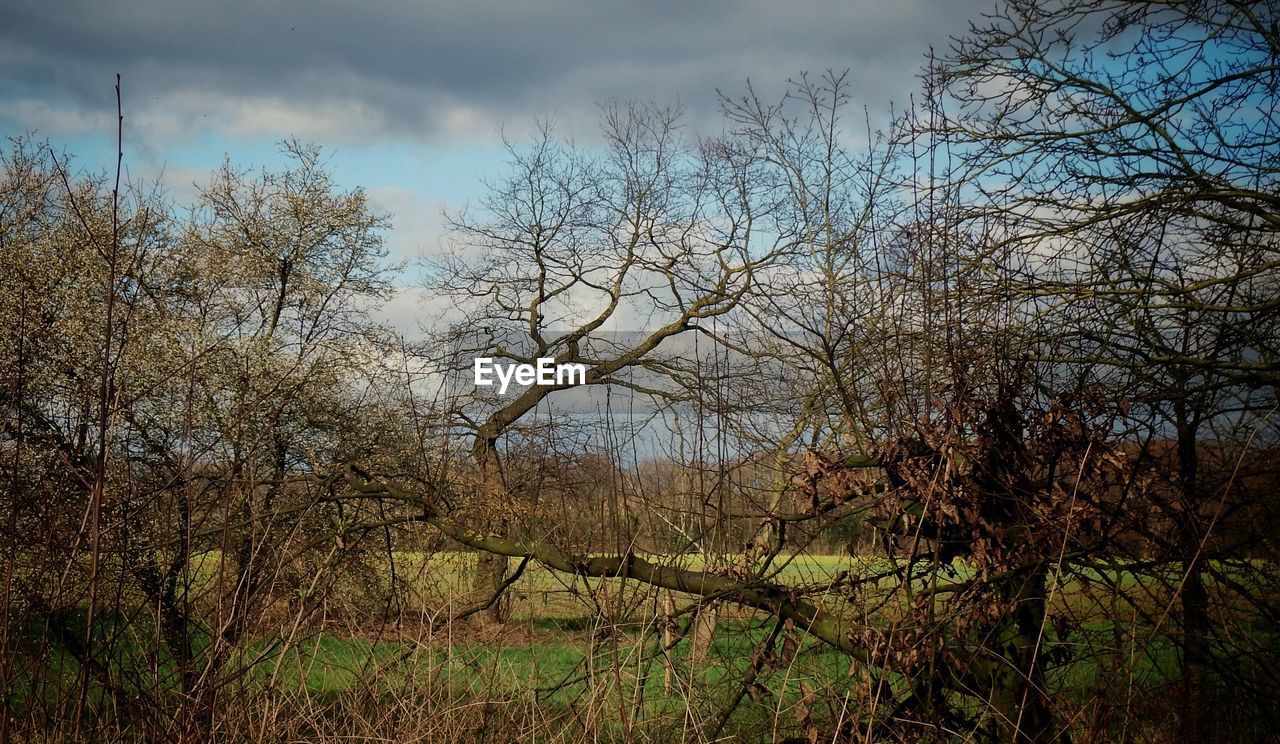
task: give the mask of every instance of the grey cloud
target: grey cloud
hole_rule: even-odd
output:
[[[846,2],[726,2],[466,2],[429,4],[410,0],[359,4],[329,0],[237,0],[191,4],[166,1],[9,0],[0,32],[0,62],[8,72],[0,82],[0,99],[11,101],[51,100],[66,108],[110,108],[112,75],[120,71],[137,99],[159,107],[176,98],[187,108],[224,109],[240,98],[256,105],[267,101],[298,116],[343,116],[344,111],[360,112],[348,129],[321,130],[337,138],[458,134],[450,126],[480,120],[519,125],[548,112],[572,122],[590,120],[595,102],[616,97],[683,101],[694,120],[714,114],[716,88],[737,93],[749,77],[770,89],[799,71],[850,68],[856,97],[876,111],[911,90],[928,45],[943,46],[992,1]]]

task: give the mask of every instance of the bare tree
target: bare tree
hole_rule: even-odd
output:
[[[1060,342],[1039,352],[1106,384],[1148,440],[1175,440],[1176,463],[1167,475],[1180,485],[1177,499],[1160,507],[1173,525],[1168,552],[1182,562],[1179,586],[1183,689],[1182,734],[1193,741],[1210,738],[1212,635],[1205,571],[1214,571],[1213,525],[1243,503],[1227,484],[1214,494],[1200,468],[1206,442],[1249,441],[1266,452],[1273,438],[1277,363],[1277,229],[1280,225],[1276,55],[1280,47],[1274,6],[1239,2],[1174,3],[1010,2],[964,38],[938,69],[954,109],[939,129],[957,157],[955,178],[984,198],[974,201],[974,218],[1007,226],[1003,244],[1023,257],[1010,273],[1009,288],[1022,295]]]
[[[772,262],[777,246],[762,243],[743,192],[750,187],[740,166],[708,146],[697,151],[684,141],[677,110],[635,105],[614,105],[602,110],[603,147],[597,156],[557,142],[545,126],[529,148],[511,147],[512,173],[492,186],[477,215],[464,213],[450,219],[456,248],[452,259],[436,267],[433,289],[456,300],[465,317],[439,343],[463,362],[456,371],[469,376],[475,356],[532,364],[538,357],[586,365],[586,385],[627,387],[668,400],[690,400],[699,393],[686,384],[692,374],[687,356],[660,353],[664,342],[697,330],[700,323],[726,314],[740,303],[760,268]],[[532,386],[506,397],[480,401],[456,413],[473,437],[472,456],[480,491],[470,508],[489,513],[488,530],[505,537],[514,517],[501,463],[500,439],[568,384],[550,386]],[[502,587],[506,560],[483,557],[477,587],[483,596]],[[492,618],[504,619],[505,603],[494,602]]]

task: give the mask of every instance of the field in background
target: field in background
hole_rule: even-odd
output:
[[[513,622],[499,627],[474,619],[448,623],[447,616],[474,600],[468,585],[475,555],[459,551],[368,553],[343,567],[314,622],[292,626],[289,600],[239,649],[249,673],[230,682],[231,699],[274,703],[294,717],[289,730],[309,730],[319,739],[341,730],[343,717],[370,715],[388,704],[414,702],[414,732],[430,726],[501,728],[507,721],[538,721],[569,738],[589,731],[627,739],[627,730],[683,731],[690,720],[723,722],[723,731],[751,740],[803,736],[811,725],[842,719],[841,701],[865,699],[874,685],[897,683],[791,627],[783,627],[762,657],[760,649],[776,628],[776,620],[762,613],[721,603],[714,625],[700,621],[689,598],[630,581],[566,576],[532,562],[512,587]],[[1159,618],[1179,577],[1156,575],[1147,567],[1142,581],[1124,570],[1083,572],[1090,586],[1076,579],[1058,584],[1051,594],[1055,611],[1081,620],[1065,640],[1050,626],[1042,642],[1062,652],[1046,680],[1063,699],[1119,701],[1126,705],[1159,705],[1164,690],[1179,676],[1179,654],[1168,632],[1136,617],[1123,594]],[[904,600],[891,561],[882,557],[800,555],[780,556],[766,577],[803,592],[826,610],[868,624],[891,628]],[[156,660],[145,618],[135,618],[138,628],[118,634],[121,673],[142,677],[152,674],[163,688],[166,664]],[[882,577],[858,600],[823,590],[841,575]],[[730,559],[717,556],[649,556],[688,569],[724,569]],[[209,586],[221,555],[207,552],[196,565],[195,593]],[[76,677],[76,664],[67,653],[56,653],[47,660],[68,683]],[[1277,643],[1277,628],[1247,627],[1261,646]],[[1277,586],[1277,567],[1254,562],[1250,572]],[[972,573],[962,565],[938,578],[940,583],[962,584]],[[441,729],[430,735],[448,740],[458,731]],[[1090,655],[1072,656],[1074,647],[1091,649]]]
[[[400,605],[394,618],[381,623],[354,625],[339,619],[282,654],[279,673],[314,692],[336,693],[351,687],[370,671],[395,666],[408,656],[425,654],[433,674],[465,688],[484,689],[499,681],[501,689],[534,693],[551,700],[588,685],[585,678],[609,668],[619,654],[630,657],[621,665],[631,684],[654,685],[652,662],[660,661],[663,692],[670,692],[670,674],[686,685],[712,683],[745,666],[772,620],[760,612],[723,606],[710,648],[700,656],[694,649],[690,599],[630,581],[573,578],[532,563],[512,586],[513,623],[500,629],[471,621],[433,629],[430,624],[470,600],[467,581],[474,556],[466,552],[402,553],[393,556]],[[1119,571],[1085,573],[1097,580],[1086,589],[1077,581],[1065,582],[1054,592],[1053,605],[1084,620],[1075,633],[1128,640],[1128,649],[1117,649],[1117,659],[1128,654],[1128,682],[1141,691],[1156,688],[1177,675],[1177,650],[1151,626],[1140,622],[1102,586],[1123,589],[1157,615],[1169,600],[1169,587],[1178,583],[1175,574],[1155,586]],[[819,591],[843,571],[856,575],[885,574],[877,583],[886,593],[896,582],[889,560],[878,557],[796,555],[780,557],[770,576],[775,582],[812,592],[810,599],[828,611],[878,624],[892,623],[893,603],[862,619],[863,605]],[[857,662],[798,632],[796,664],[787,684],[823,684],[855,674]],[[1088,688],[1100,682],[1095,658],[1062,665],[1052,677],[1066,687]],[[723,563],[720,558],[691,555],[669,559],[684,568],[698,569]],[[666,621],[675,627],[675,646],[665,653],[655,649]],[[962,583],[971,574],[962,565],[941,583]],[[383,555],[379,584],[389,581],[391,563]],[[1275,629],[1254,628],[1259,635],[1273,636]],[[1051,631],[1045,643],[1058,642]]]

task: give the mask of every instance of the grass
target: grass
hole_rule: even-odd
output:
[[[684,715],[713,721],[742,687],[724,682],[748,677],[774,620],[748,609],[724,608],[707,653],[699,655],[692,646],[689,615],[676,616],[686,635],[665,652],[658,591],[638,582],[565,576],[532,563],[513,587],[514,622],[497,632],[458,624],[430,633],[428,619],[472,600],[467,586],[474,556],[459,552],[397,552],[390,561],[374,552],[342,577],[329,601],[343,607],[361,605],[360,591],[377,598],[395,585],[399,610],[394,620],[343,620],[306,626],[300,634],[264,627],[238,651],[247,659],[263,653],[265,660],[231,683],[239,698],[255,691],[308,701],[308,705],[339,705],[353,695],[384,699],[439,698],[447,709],[506,701],[557,716],[586,717],[605,729],[626,725],[632,718],[678,726]],[[1133,616],[1118,617],[1110,586],[1140,599],[1159,615],[1178,573],[1146,579],[1120,569],[1077,572],[1095,588],[1087,592],[1078,579],[1056,588],[1054,606],[1085,620],[1064,640],[1048,625],[1043,643],[1056,655],[1046,677],[1051,689],[1081,703],[1104,696],[1155,695],[1179,675],[1179,655],[1169,636]],[[866,693],[871,677],[867,667],[793,629],[760,670],[746,702],[732,718],[730,729],[780,736],[780,728],[840,715],[839,709],[812,710],[815,701],[846,701]],[[891,565],[883,558],[798,555],[782,557],[768,579],[786,586],[818,591],[809,597],[835,611],[858,613],[863,607],[821,590],[842,573],[857,576],[890,573]],[[154,652],[155,630],[136,616],[120,637],[116,670],[126,678],[173,679]],[[687,555],[662,559],[689,569],[718,568],[725,558]],[[71,684],[76,664],[56,647],[44,663],[56,666],[63,685]],[[211,590],[220,556],[206,553],[199,563],[197,585]],[[1275,646],[1276,628],[1249,625],[1251,637]],[[897,616],[892,605],[869,620],[885,624]],[[972,572],[961,567],[943,582],[965,581]],[[888,591],[897,579],[878,581],[878,589]],[[692,600],[682,597],[675,608],[685,609]],[[375,616],[384,605],[364,607]]]
[[[656,627],[641,618],[653,616],[652,589],[633,582],[568,577],[532,563],[512,588],[514,626],[523,630],[488,640],[463,633],[459,638],[432,639],[432,646],[448,645],[436,658],[444,659],[433,671],[438,677],[476,690],[502,680],[504,689],[546,690],[582,674],[591,665],[590,655],[612,653],[599,636],[613,634],[612,643],[638,655],[638,647],[655,645]],[[367,637],[321,635],[309,646],[295,649],[279,663],[292,669],[284,678],[305,680],[306,689],[318,692],[344,690],[371,662],[407,654],[414,644],[391,640],[373,644]],[[465,553],[397,553],[395,570],[407,593],[423,604],[458,601],[468,596],[467,583],[472,556]],[[744,671],[767,629],[759,614],[739,610],[721,617],[706,664],[685,674],[687,684],[710,685]],[[891,567],[885,559],[842,556],[795,555],[783,558],[771,580],[793,588],[829,585],[839,573],[884,573]],[[1177,674],[1177,650],[1162,636],[1146,640],[1132,656],[1129,673],[1142,688],[1163,684]],[[792,668],[792,682],[827,682],[849,674],[850,662],[844,655],[802,635],[802,669]],[[1087,656],[1055,666],[1050,681],[1060,688],[1093,689],[1105,679],[1096,657]],[[1084,623],[1067,645],[1096,645],[1117,635],[1149,637],[1151,628],[1104,618]],[[1057,604],[1089,614],[1103,613],[1105,609],[1070,585],[1058,592]],[[691,657],[690,640],[684,639],[667,655],[677,669]],[[681,556],[677,560],[682,568],[699,569],[718,563],[716,557]],[[1119,570],[1105,578],[1115,586],[1132,589],[1140,580]],[[574,691],[572,684],[547,697],[549,701]],[[963,581],[969,572],[962,567],[948,581]],[[601,621],[597,609],[612,617],[612,622]],[[880,580],[885,587],[897,580],[889,578]],[[1046,643],[1058,643],[1051,631]],[[1153,604],[1160,593],[1152,590]]]

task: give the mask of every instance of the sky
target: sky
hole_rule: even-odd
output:
[[[340,185],[365,188],[374,207],[392,215],[389,249],[411,265],[399,282],[406,288],[383,312],[406,333],[416,328],[422,298],[413,292],[413,260],[441,250],[443,209],[456,209],[483,194],[483,178],[502,174],[505,136],[517,141],[541,120],[551,120],[559,134],[587,144],[596,136],[600,103],[635,100],[682,105],[686,124],[694,135],[719,131],[718,94],[739,95],[749,81],[767,100],[801,72],[848,71],[856,107],[866,106],[873,124],[885,121],[891,104],[901,109],[919,87],[918,73],[931,46],[941,51],[993,4],[993,0],[869,0],[653,2],[541,0],[468,2],[295,0],[232,0],[192,3],[169,0],[0,0],[0,135],[32,134],[76,155],[79,166],[103,170],[114,164],[115,74],[122,75],[125,167],[130,178],[162,181],[175,201],[187,200],[225,156],[240,165],[279,165],[278,140],[291,137],[323,146]]]

